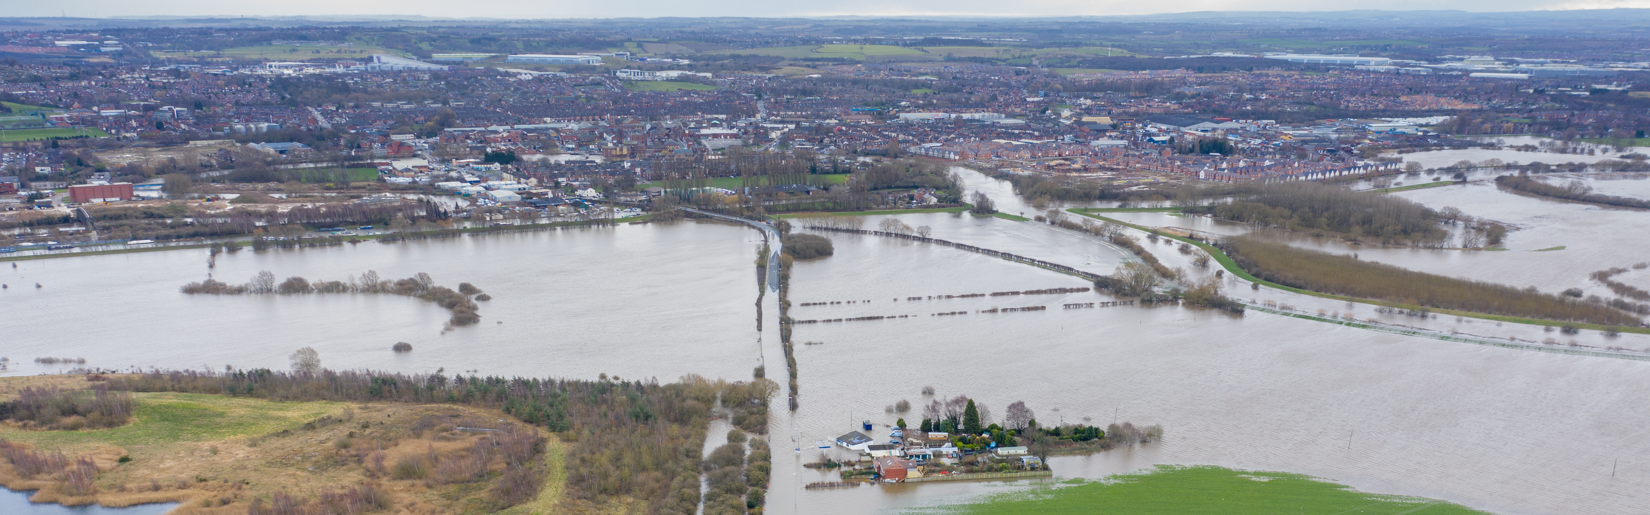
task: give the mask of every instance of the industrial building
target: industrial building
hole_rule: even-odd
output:
[[[69,187],[71,201],[78,203],[119,201],[132,199],[134,195],[134,189],[132,183],[115,183],[113,184],[97,184],[75,185]]]
[[[417,60],[382,54],[373,54],[371,62],[365,64],[365,70],[370,71],[448,71],[451,66],[432,64]]]
[[[431,55],[430,60],[440,62],[470,62],[483,60],[494,56],[498,54],[473,53],[439,53]]]
[[[1263,57],[1270,59],[1276,59],[1299,63],[1312,64],[1383,66],[1390,66],[1392,62],[1391,58],[1377,57],[1362,57],[1354,55],[1289,54],[1270,54]]]
[[[707,78],[711,78],[713,74],[674,70],[660,71],[649,71],[630,69],[622,69],[615,72],[615,76],[621,80],[644,81],[664,81],[676,79],[686,75],[697,76]]]
[[[602,63],[601,57],[597,56],[573,55],[539,54],[519,54],[506,56],[505,63],[525,63],[571,65],[598,65]]]

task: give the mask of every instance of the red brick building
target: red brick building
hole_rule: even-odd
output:
[[[133,185],[129,183],[116,183],[112,184],[92,185],[74,185],[69,187],[71,201],[77,203],[84,203],[94,201],[128,200],[134,197]]]
[[[912,462],[901,458],[889,456],[876,458],[874,465],[876,471],[883,480],[903,481],[908,478],[909,471],[913,466]]]

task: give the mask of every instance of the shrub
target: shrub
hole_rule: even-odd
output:
[[[412,347],[409,343],[405,342],[398,342],[392,346],[392,350],[399,353],[402,352],[408,352],[412,351]]]
[[[137,402],[129,392],[111,390],[107,385],[100,384],[89,390],[73,390],[27,387],[20,391],[16,400],[0,404],[0,420],[9,420],[42,426],[53,429],[107,428],[123,425],[129,420]]]
[[[430,466],[429,461],[426,457],[417,455],[410,455],[402,458],[391,468],[391,478],[398,480],[423,479],[429,476],[430,470]]]
[[[819,235],[798,233],[788,235],[783,238],[783,252],[795,258],[804,260],[830,256],[834,253],[834,248],[830,239]]]

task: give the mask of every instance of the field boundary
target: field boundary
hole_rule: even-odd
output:
[[[1641,334],[1650,334],[1650,328],[1638,327],[1611,326],[1587,323],[1557,321],[1438,308],[1325,293],[1286,286],[1259,279],[1241,268],[1221,250],[1201,241],[1170,234],[1150,228],[1094,214],[1081,208],[1072,208],[1067,211],[1078,215],[1113,223],[1145,232],[1156,232],[1161,237],[1169,238],[1196,246],[1206,252],[1227,271],[1245,280],[1276,289],[1316,297],[1409,310],[1425,310],[1435,313],[1502,322],[1553,327],[1572,325],[1578,328],[1604,331],[1611,330]]]

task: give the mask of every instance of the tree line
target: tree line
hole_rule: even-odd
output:
[[[1536,196],[1601,205],[1642,209],[1650,209],[1650,200],[1593,193],[1592,188],[1579,181],[1572,181],[1568,186],[1559,186],[1532,179],[1526,175],[1506,175],[1495,178],[1496,187],[1504,189]]]
[[[451,312],[450,326],[463,326],[475,324],[480,318],[475,300],[487,300],[481,290],[468,283],[460,283],[458,290],[436,285],[427,273],[420,272],[411,277],[397,280],[381,279],[376,271],[370,270],[358,277],[351,275],[345,281],[310,280],[295,275],[277,283],[274,273],[261,271],[244,284],[233,285],[209,279],[180,286],[181,293],[218,295],[271,294],[289,295],[354,293],[365,294],[391,294],[418,298],[435,303]]]
[[[1349,255],[1334,255],[1246,237],[1230,237],[1216,244],[1242,268],[1262,280],[1311,291],[1409,304],[1433,308],[1562,321],[1625,326],[1641,326],[1641,320],[1630,314],[1606,306],[1539,292],[1532,288],[1521,289],[1510,286],[1417,272],[1390,265],[1365,261]]]
[[[1385,244],[1432,246],[1443,245],[1450,234],[1439,226],[1439,213],[1406,199],[1387,195],[1370,195],[1316,182],[1289,182],[1285,183],[1252,183],[1236,186],[1231,202],[1212,205],[1186,207],[1187,212],[1210,214],[1219,218],[1255,225],[1281,228],[1321,235],[1333,235],[1354,240],[1373,240]]]

